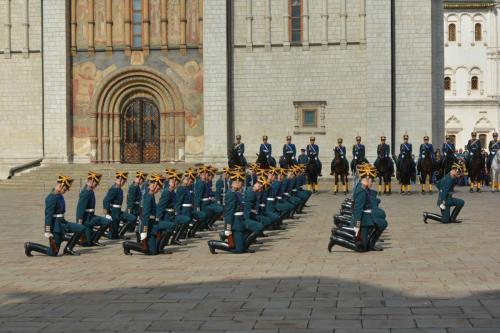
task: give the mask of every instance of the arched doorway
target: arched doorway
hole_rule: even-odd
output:
[[[135,98],[128,103],[124,108],[121,117],[121,163],[160,163],[160,113],[157,106],[151,100],[144,98]]]

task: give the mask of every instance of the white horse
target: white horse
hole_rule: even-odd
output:
[[[500,189],[500,150],[498,150],[493,158],[491,165],[491,177],[492,191],[497,191],[497,193]]]

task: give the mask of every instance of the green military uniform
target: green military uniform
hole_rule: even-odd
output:
[[[124,198],[123,193],[123,189],[116,182],[108,191],[103,201],[103,206],[106,214],[112,216],[112,222],[110,226],[110,233],[108,234],[108,238],[113,239],[119,239],[120,233],[119,227],[121,222],[125,223],[122,229],[129,230],[130,227],[136,223],[137,217],[121,210]],[[128,173],[119,171],[115,173],[117,182],[125,183],[128,177]]]

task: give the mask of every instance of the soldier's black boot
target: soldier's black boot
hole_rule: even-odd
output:
[[[352,242],[355,243],[355,237],[354,233],[344,229],[334,229],[332,233],[333,236],[339,237]]]
[[[30,257],[32,256],[31,252],[33,251],[41,253],[47,255],[48,253],[49,248],[46,246],[36,243],[27,242],[24,244],[25,252],[26,256]]]
[[[172,252],[164,250],[165,246],[169,243],[170,237],[171,237],[173,233],[169,231],[170,232],[165,232],[162,234],[160,239],[158,243],[158,253],[165,254],[172,254]]]
[[[181,237],[186,234],[187,230],[188,230],[189,226],[188,224],[181,225],[178,231],[174,236],[171,243],[173,245],[183,245],[180,241]]]
[[[443,222],[441,216],[437,214],[425,212],[424,215],[424,221],[426,224],[428,219],[440,222]]]
[[[74,233],[73,235],[67,243],[65,248],[64,249],[63,253],[66,255],[71,255],[76,256],[80,255],[79,253],[73,250],[73,249],[75,246],[81,235],[80,233]]]
[[[193,225],[191,229],[188,232],[187,238],[198,238],[200,237],[196,235],[196,232],[201,228],[202,224],[203,223],[199,220],[196,220]]]
[[[360,252],[359,248],[358,247],[355,243],[352,242],[337,236],[333,236],[332,234],[331,238],[332,248],[334,244],[335,245],[336,245],[353,250],[353,251]],[[331,247],[330,250],[331,252]]]
[[[149,254],[147,252],[140,243],[133,242],[129,241],[125,241],[122,245],[123,246],[124,254],[129,255],[133,255],[129,252],[132,250],[140,253],[147,254]]]
[[[250,249],[250,245],[254,244],[258,236],[259,236],[260,232],[252,232],[248,237],[247,235],[246,241],[245,252],[252,253],[256,252],[255,251]]]
[[[460,223],[457,219],[458,215],[460,212],[463,206],[455,206],[455,207],[452,212],[450,216],[450,222],[455,223]]]
[[[108,227],[106,226],[101,226],[95,233],[93,238],[92,240],[92,244],[98,246],[105,246],[105,245],[99,242],[100,238],[103,236],[106,231]]]
[[[378,230],[374,230],[370,237],[369,242],[369,249],[375,251],[383,251],[383,248],[377,247],[376,244],[378,241],[383,232],[383,231]]]
[[[209,249],[212,254],[216,254],[215,250],[231,251],[228,244],[225,242],[212,240],[207,242],[208,244]]]
[[[120,229],[118,234],[120,239],[125,239],[125,235],[126,233],[134,230],[135,222],[128,222],[124,224],[123,225]]]

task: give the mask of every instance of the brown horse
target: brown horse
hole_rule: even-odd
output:
[[[473,155],[469,163],[468,168],[468,173],[470,184],[470,192],[473,192],[475,186],[477,192],[481,192],[481,182],[485,167],[485,160],[484,155],[479,152]]]
[[[344,194],[349,193],[348,186],[348,179],[349,169],[346,165],[341,157],[340,152],[335,148],[335,156],[332,162],[331,167],[331,174],[333,174],[335,179],[334,186],[334,194],[338,194],[339,185],[338,187],[339,181],[339,176],[342,183]]]

